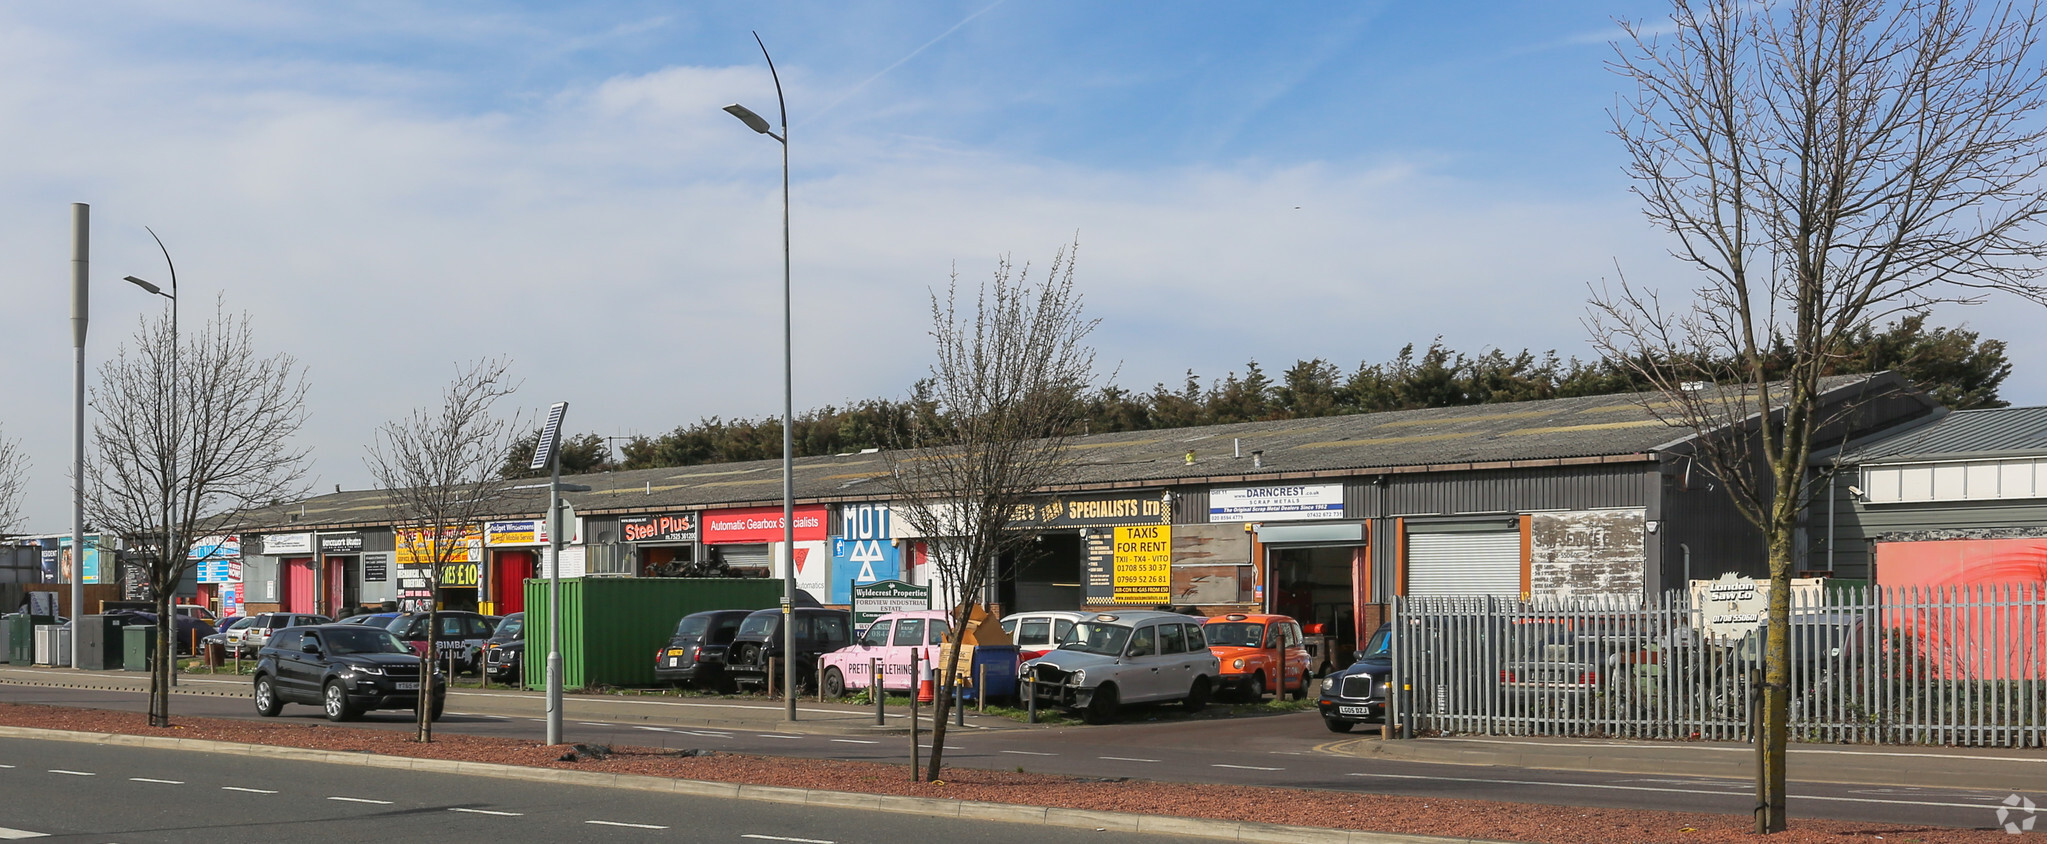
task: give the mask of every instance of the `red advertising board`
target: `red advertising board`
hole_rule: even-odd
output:
[[[702,514],[701,541],[707,544],[756,543],[778,542],[783,540],[782,507],[762,507],[708,511]],[[795,507],[794,512],[794,539],[798,541],[823,541],[827,539],[827,507],[820,505]]]
[[[1885,625],[1908,634],[1933,668],[1943,674],[1988,679],[2047,678],[2047,656],[2037,643],[2047,642],[2047,606],[2039,602],[2047,582],[2047,538],[2006,539],[1881,542],[1877,544],[1878,584],[1888,589]]]

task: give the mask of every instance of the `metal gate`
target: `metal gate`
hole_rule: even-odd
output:
[[[1477,597],[1395,599],[1393,715],[1402,731],[1748,741],[1767,626],[1742,638],[1714,639],[1686,593],[1672,591],[1651,604],[1620,598],[1527,601]],[[1801,741],[2021,747],[2047,747],[2047,583],[1941,588],[1859,587],[1826,591],[1794,603],[1789,627],[1792,736]]]

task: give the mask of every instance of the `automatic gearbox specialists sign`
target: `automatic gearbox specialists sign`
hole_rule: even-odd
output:
[[[1168,604],[1171,599],[1171,527],[1166,525],[1146,525],[1114,528],[1113,566],[1114,602],[1120,604]]]

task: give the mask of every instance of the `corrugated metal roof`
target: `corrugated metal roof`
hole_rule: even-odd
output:
[[[1956,411],[1933,423],[1854,450],[1843,458],[1851,462],[1899,462],[1934,459],[2047,454],[2047,407],[2035,406]]]
[[[1689,436],[1689,430],[1666,423],[1655,414],[1670,407],[1655,394],[1620,394],[1547,400],[1103,434],[1077,438],[1070,448],[1075,465],[1069,484],[1151,486],[1218,477],[1298,477],[1302,473],[1574,459],[1648,459],[1656,447]],[[591,486],[594,490],[567,496],[584,513],[694,509],[780,501],[780,459],[739,463],[659,468],[564,477],[564,481]],[[792,486],[797,499],[886,498],[887,457],[878,453],[797,458]],[[290,527],[391,521],[379,491],[356,491],[325,495],[263,513],[257,523]],[[500,508],[507,516],[545,511],[545,489],[512,492]],[[1824,390],[1847,388],[1865,380],[1862,375],[1826,379]],[[1255,468],[1252,452],[1262,452]]]

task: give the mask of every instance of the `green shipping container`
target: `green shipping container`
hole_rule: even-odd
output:
[[[597,686],[633,687],[654,685],[654,652],[668,641],[679,619],[692,613],[722,609],[760,609],[778,606],[784,584],[778,579],[752,578],[568,578],[561,580],[563,686],[572,690]],[[531,578],[525,582],[525,674],[529,689],[544,689],[546,656],[548,650],[549,580]]]

